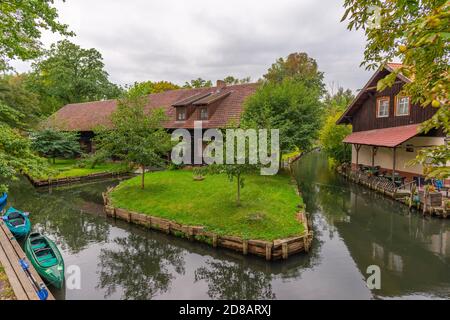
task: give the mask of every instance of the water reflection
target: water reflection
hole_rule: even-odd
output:
[[[275,299],[275,295],[272,291],[272,287],[271,282],[272,278],[270,274],[259,271],[255,271],[242,263],[232,263],[224,261],[219,261],[208,259],[203,267],[199,268],[195,271],[195,281],[205,280],[208,285],[208,294],[211,299],[249,299],[253,300],[262,299]]]
[[[59,244],[67,265],[78,264],[82,271],[82,289],[57,292],[57,297],[63,299],[295,299],[347,298],[358,299],[408,297],[450,297],[450,220],[422,218],[419,214],[410,214],[407,208],[394,201],[355,184],[349,183],[329,170],[326,159],[317,152],[303,157],[294,170],[314,226],[314,239],[312,249],[308,254],[300,254],[283,261],[268,263],[262,259],[204,245],[132,226],[124,222],[106,218],[103,214],[101,192],[118,181],[99,182],[37,191],[25,180],[18,181],[10,190],[11,205],[30,212],[34,228],[41,229]],[[377,264],[382,269],[381,290],[368,290],[365,282],[367,266]]]
[[[95,215],[83,213],[86,212],[97,214],[102,212],[102,206],[93,199],[98,199],[98,186],[94,185],[86,185],[82,188],[63,188],[51,190],[43,190],[37,191],[26,181],[23,180],[11,186],[10,191],[13,203],[23,210],[31,212],[30,218],[34,230],[39,230],[55,240],[62,250],[68,250],[71,254],[75,254],[83,250],[88,247],[90,243],[95,243],[104,242],[108,239],[110,228],[110,224],[103,219],[98,219]]]
[[[185,274],[185,265],[183,255],[183,250],[166,242],[161,242],[134,234],[131,234],[127,237],[115,238],[113,241],[115,245],[115,249],[111,250],[107,249],[102,249],[99,258],[99,282],[98,287],[102,289],[106,289],[104,297],[107,298],[117,291],[119,286],[123,291],[122,299],[150,299],[166,291],[170,288],[171,281],[175,276],[175,274]]]
[[[345,244],[361,273],[365,274],[367,266],[374,264],[380,266],[382,273],[382,290],[373,290],[373,294],[381,297],[406,296],[421,293],[433,294],[443,297],[450,297],[450,226],[448,221],[436,219],[422,218],[418,213],[410,213],[407,207],[365,188],[349,183],[338,176],[327,170],[327,160],[318,154],[311,154],[303,159],[297,168],[296,173],[297,178],[303,189],[306,200],[308,210],[325,218],[329,226],[328,231],[328,236],[330,240],[337,234]]]

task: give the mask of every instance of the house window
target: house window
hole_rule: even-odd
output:
[[[185,121],[186,119],[186,108],[184,107],[181,107],[177,108],[177,120],[180,121]]]
[[[377,116],[378,118],[385,117],[389,117],[389,107],[390,101],[389,97],[381,97],[377,99]]]
[[[396,105],[396,116],[402,116],[409,115],[410,109],[410,97],[404,96],[397,96]]]
[[[200,120],[208,120],[208,111],[206,107],[204,107],[200,109]]]

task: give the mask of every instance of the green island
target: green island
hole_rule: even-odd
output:
[[[172,220],[182,224],[202,226],[220,235],[238,236],[245,239],[274,240],[299,235],[305,230],[304,225],[296,219],[296,214],[303,205],[303,201],[296,192],[295,188],[288,174],[279,174],[275,176],[263,176],[256,174],[245,175],[245,186],[242,190],[241,196],[243,200],[241,205],[237,205],[236,200],[235,181],[231,182],[225,174],[207,175],[203,181],[194,181],[192,171],[186,170],[171,170],[149,173],[145,177],[145,189],[140,189],[141,177],[136,177],[121,183],[111,192],[112,206]]]

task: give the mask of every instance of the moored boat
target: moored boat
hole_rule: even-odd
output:
[[[7,203],[7,199],[8,197],[7,193],[4,193],[0,195],[0,213],[3,210]]]
[[[37,232],[34,232],[30,234],[25,243],[25,251],[28,258],[40,276],[49,282],[49,283],[57,288],[62,288],[64,284],[64,262],[62,256],[54,242],[47,237]]]
[[[16,209],[11,206],[2,217],[2,218],[6,225],[13,235],[17,238],[22,238],[26,236],[30,232],[31,228],[31,223],[28,216],[28,213]]]

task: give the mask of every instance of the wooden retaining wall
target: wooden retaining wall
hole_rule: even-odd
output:
[[[198,241],[206,243],[214,247],[222,247],[236,251],[246,255],[250,254],[263,257],[267,260],[271,260],[286,259],[296,253],[309,251],[314,233],[310,230],[310,224],[305,213],[300,211],[297,215],[297,219],[305,226],[304,232],[299,236],[271,241],[255,240],[248,240],[235,236],[222,236],[212,232],[206,231],[203,226],[198,226],[184,225],[168,219],[148,215],[119,208],[112,207],[109,195],[113,189],[109,189],[106,193],[102,193],[105,207],[104,207],[106,215],[113,218],[122,220],[151,229],[156,230],[188,239],[192,241]]]
[[[22,267],[19,262],[20,259],[24,259],[28,263],[30,272],[39,284],[44,283],[28,259],[17,241],[2,220],[0,220],[0,262],[4,269],[9,281],[11,287],[17,300],[39,300],[36,292]],[[49,289],[47,288],[49,295],[47,300],[55,300]]]
[[[79,183],[88,181],[104,179],[111,178],[115,178],[130,175],[129,171],[120,173],[110,172],[112,173],[100,173],[90,174],[85,176],[73,177],[62,178],[58,179],[58,178],[53,179],[51,178],[44,180],[37,180],[27,175],[27,177],[32,184],[36,187],[55,186],[75,183]]]

